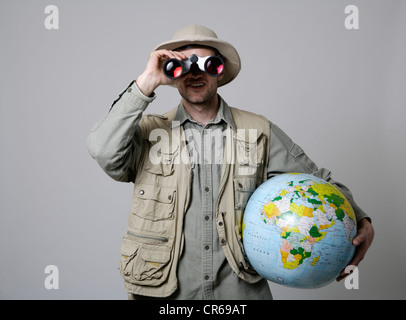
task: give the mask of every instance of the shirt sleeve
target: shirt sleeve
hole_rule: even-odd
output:
[[[358,222],[359,221],[364,218],[370,219],[366,213],[355,203],[352,193],[345,185],[331,178],[332,174],[330,170],[323,168],[319,168],[306,154],[303,149],[292,141],[279,127],[272,123],[270,123],[270,140],[267,179],[279,174],[292,172],[301,173],[308,173],[325,180],[338,188],[346,197],[352,206]]]
[[[87,140],[87,145],[89,153],[98,162],[101,167],[109,176],[115,180],[125,182],[133,182],[135,178],[137,164],[139,160],[142,148],[142,138],[139,125],[143,113],[147,107],[156,97],[155,93],[150,97],[145,96],[139,89],[134,80],[112,105],[109,111],[91,130]]]

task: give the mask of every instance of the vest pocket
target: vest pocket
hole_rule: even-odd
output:
[[[173,219],[173,215],[176,195],[176,187],[166,187],[153,184],[149,185],[144,183],[135,186],[132,207],[132,213],[144,219],[156,221],[168,219]]]
[[[265,138],[262,134],[262,132],[255,129],[246,130],[244,129],[238,129],[236,134],[234,138],[235,139],[236,157],[237,171],[237,175],[242,176],[251,176],[260,173],[262,174],[263,161]]]
[[[238,177],[234,177],[234,183],[235,205],[235,209],[240,210],[244,210],[247,203],[250,197],[257,187],[256,180],[257,180],[255,176],[253,177],[240,177],[236,176]]]
[[[146,234],[138,234],[131,232],[127,232],[121,247],[120,252],[122,256],[119,269],[122,276],[127,282],[138,285],[158,286],[166,280],[170,271],[171,247],[165,244],[161,245],[161,243],[168,242],[168,239],[160,236],[154,236]]]
[[[147,162],[145,166],[145,169],[146,171],[155,175],[162,176],[167,176],[172,175],[174,170],[172,162],[166,163],[162,163],[152,164],[151,162]]]
[[[144,167],[145,171],[155,175],[162,176],[169,176],[173,174],[174,170],[174,165],[176,162],[177,157],[179,153],[179,145],[173,152],[165,151],[159,149],[153,153],[151,149],[149,155],[146,159]],[[157,145],[156,143],[153,147]]]

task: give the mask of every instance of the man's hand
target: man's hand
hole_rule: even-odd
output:
[[[358,231],[357,236],[353,240],[353,244],[357,247],[353,258],[349,264],[353,266],[358,266],[365,256],[367,251],[372,243],[374,236],[374,230],[369,220],[365,218],[359,222],[357,227]],[[340,281],[350,274],[346,273],[344,269],[336,280]]]
[[[172,58],[180,60],[184,60],[188,57],[181,52],[172,51],[164,49],[162,50],[158,50],[151,53],[145,69],[143,73],[137,78],[136,82],[138,87],[144,95],[149,96],[153,93],[156,88],[161,85],[168,85],[175,84],[177,80],[172,80],[166,77],[163,72],[162,68],[165,61]]]

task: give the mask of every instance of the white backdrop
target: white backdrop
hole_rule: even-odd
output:
[[[126,86],[142,72],[151,49],[159,43],[170,39],[177,29],[193,23],[202,24],[216,31],[219,37],[235,45],[242,58],[242,70],[236,81],[220,89],[220,93],[230,105],[263,114],[289,134],[319,166],[333,170],[333,176],[351,189],[358,204],[371,216],[376,233],[375,240],[359,270],[359,290],[347,290],[343,283],[335,283],[318,290],[298,290],[270,284],[275,299],[405,299],[406,240],[404,195],[406,152],[405,113],[406,101],[406,2],[393,0],[307,1],[210,0],[196,2],[180,0],[123,1],[0,0],[0,292],[0,299],[127,299],[117,268],[121,239],[126,227],[132,189],[132,185],[112,181],[98,166],[86,151],[86,139],[90,129],[108,110],[111,103]],[[176,89],[162,87],[157,90],[158,97],[148,109],[149,113],[161,113],[174,107],[180,101]],[[344,9],[349,3],[359,7],[359,30],[346,30]],[[59,30],[45,29],[45,6],[54,4],[59,10]],[[44,268],[55,264],[59,271],[59,290],[46,290]]]

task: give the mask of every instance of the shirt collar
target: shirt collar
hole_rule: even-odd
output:
[[[226,102],[222,99],[219,94],[220,106],[218,112],[215,118],[210,121],[210,123],[219,123],[223,120],[235,130],[235,124],[232,117],[231,113],[230,108]],[[187,121],[197,123],[188,113],[185,109],[182,102],[180,102],[171,126],[173,128],[183,125]]]

